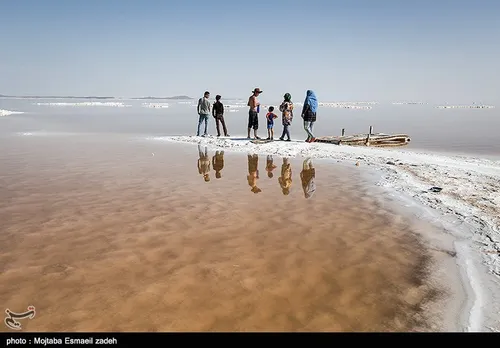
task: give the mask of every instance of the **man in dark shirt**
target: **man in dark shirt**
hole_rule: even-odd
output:
[[[216,97],[216,101],[213,106],[212,110],[212,114],[215,119],[216,123],[217,135],[219,138],[221,134],[220,129],[220,124],[222,124],[224,134],[227,138],[229,135],[226,126],[224,118],[224,106],[220,101],[221,97],[222,96],[218,95]]]

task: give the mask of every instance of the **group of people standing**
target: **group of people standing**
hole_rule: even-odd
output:
[[[314,91],[308,89],[301,113],[303,123],[307,136],[306,142],[315,142],[315,137],[313,133],[313,126],[316,121],[318,105],[317,98]],[[294,105],[292,101],[292,97],[290,93],[284,93],[283,100],[279,107],[281,113],[282,127],[283,125],[282,133],[279,139],[283,141],[291,141],[290,130],[294,116]],[[274,119],[279,118],[274,112],[274,107],[270,106],[266,115],[268,134],[267,140],[274,140]],[[261,105],[256,102],[256,98],[262,91],[258,88],[253,91],[254,94],[250,97],[248,105],[250,106],[249,117],[249,123],[248,138],[250,138],[250,120],[255,119],[256,115],[255,111],[259,110],[251,107],[256,104]],[[254,133],[255,139],[260,139],[257,134],[258,123],[256,128],[254,127]]]
[[[224,167],[224,151],[217,151],[211,160],[208,154],[207,147],[203,148],[198,144],[199,159],[197,165],[199,174],[203,176],[205,182],[210,182],[211,163],[217,179],[222,177],[221,172]],[[303,163],[303,167],[300,176],[303,190],[305,198],[307,199],[313,196],[316,190],[315,179],[315,169],[310,159],[306,159]],[[247,180],[248,184],[251,188],[251,192],[256,193],[262,192],[262,189],[258,187],[257,182],[260,177],[258,167],[259,156],[256,154],[248,154],[248,171]],[[289,195],[292,184],[292,169],[291,164],[288,158],[283,158],[280,176],[278,179],[283,195]],[[272,155],[268,155],[266,165],[267,176],[273,179],[273,172],[277,167],[274,163]]]
[[[209,100],[210,94],[207,90],[203,97],[199,99],[197,109],[199,117],[197,136],[208,136],[208,121],[211,114],[216,120],[217,137],[221,137],[220,125],[222,125],[224,136],[229,136],[224,118],[224,105],[222,104],[220,95],[216,95],[216,101],[212,106]],[[317,118],[318,100],[313,90],[307,90],[305,99],[301,113],[303,121],[303,126],[307,136],[306,142],[315,142],[315,137],[312,130]],[[251,139],[251,132],[253,129],[254,139],[262,139],[258,136],[260,105],[258,98],[263,91],[259,88],[255,88],[248,100],[247,106],[249,106],[248,127],[247,139]],[[290,130],[294,116],[294,105],[290,93],[285,93],[284,98],[279,107],[283,128],[282,133],[279,139],[283,141],[291,141]],[[266,115],[266,122],[268,133],[267,140],[274,140],[274,120],[279,117],[274,113],[274,107],[270,106]],[[204,123],[204,133],[201,128]]]
[[[216,120],[217,137],[221,137],[220,126],[222,125],[224,136],[230,136],[227,131],[227,129],[224,118],[224,106],[221,101],[221,96],[219,95],[216,96],[216,100],[212,108],[209,100],[210,92],[206,91],[203,97],[198,100],[197,110],[199,117],[197,133],[197,136],[208,136],[208,121],[211,114]],[[204,123],[204,131],[202,135],[201,128]]]

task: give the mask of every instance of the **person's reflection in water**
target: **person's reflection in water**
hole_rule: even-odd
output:
[[[258,193],[262,191],[261,189],[257,187],[257,179],[259,179],[258,162],[258,155],[254,154],[252,155],[248,154],[248,169],[249,175],[247,176],[248,184],[252,187],[251,191],[255,193]]]
[[[267,174],[269,178],[273,178],[273,171],[277,166],[273,164],[273,159],[272,155],[268,155],[267,158],[266,168]]]
[[[289,195],[292,182],[292,174],[291,165],[288,158],[283,158],[283,163],[281,169],[281,175],[278,180],[280,185],[282,189],[282,193],[285,195]]]
[[[220,179],[221,177],[221,170],[223,169],[224,165],[224,151],[216,151],[216,152],[212,159],[212,166],[215,172],[215,175],[217,179]]]
[[[303,164],[303,168],[300,174],[301,180],[305,198],[308,199],[313,196],[316,190],[315,179],[315,169],[313,166],[311,159],[307,158],[309,159],[304,160]]]
[[[210,180],[209,171],[210,173],[210,161],[207,150],[207,147],[205,147],[203,152],[201,145],[198,145],[199,156],[198,163],[198,170],[199,174],[203,175],[205,182],[209,182]]]

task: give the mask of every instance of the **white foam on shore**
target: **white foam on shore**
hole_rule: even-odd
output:
[[[13,111],[0,109],[0,117],[3,116],[7,116],[17,114],[23,114],[24,112],[17,111]]]
[[[245,104],[228,104],[223,106],[226,108],[247,108],[249,107]]]
[[[393,102],[392,105],[426,105],[429,103],[423,102]]]
[[[457,262],[463,274],[465,290],[468,294],[468,301],[464,309],[465,331],[486,331],[498,330],[498,315],[500,308],[500,161],[480,158],[423,153],[398,149],[389,149],[343,146],[320,143],[284,142],[277,141],[265,144],[254,144],[244,137],[218,138],[211,137],[203,138],[192,136],[151,137],[150,140],[202,144],[210,147],[248,153],[269,154],[285,157],[305,157],[330,159],[358,165],[361,170],[366,165],[382,174],[377,185],[407,197],[436,213],[434,223],[442,227],[456,239]],[[435,193],[428,190],[435,186],[442,188],[441,192]]]
[[[131,107],[131,105],[125,104],[121,102],[76,102],[72,103],[66,102],[59,102],[57,103],[35,103],[35,105],[40,106],[69,106],[86,107],[84,106],[91,107],[99,106],[112,107]]]
[[[79,136],[83,136],[87,135],[84,133],[80,133],[62,132],[55,132],[39,131],[35,131],[33,132],[22,132],[14,133],[18,136],[23,136],[28,137],[26,136],[35,137],[58,137]]]
[[[320,107],[338,108],[349,109],[361,109],[368,110],[372,109],[372,105],[360,105],[360,103],[353,103],[337,102],[333,102],[331,103],[318,103],[319,108]]]
[[[435,108],[442,109],[491,109],[495,108],[495,106],[489,105],[477,105],[473,104],[475,105],[440,105]]]

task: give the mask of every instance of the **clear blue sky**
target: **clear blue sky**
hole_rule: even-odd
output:
[[[314,89],[322,101],[347,100],[375,100],[382,101],[415,100],[446,102],[496,102],[500,95],[500,0],[458,0],[411,1],[401,0],[304,0],[205,1],[189,0],[59,0],[1,0],[0,5],[0,94],[54,95],[168,96],[182,94],[198,97],[206,90],[229,97],[247,97],[255,86],[263,89],[262,99],[274,100],[289,91],[296,100],[303,99],[306,89]]]

